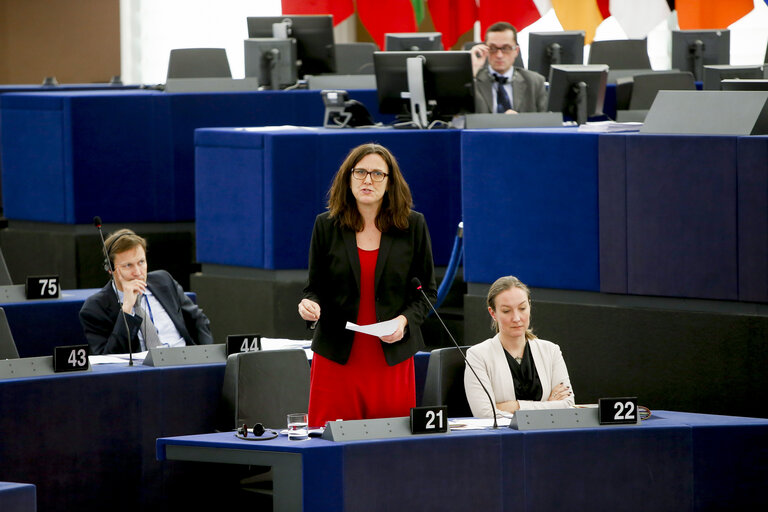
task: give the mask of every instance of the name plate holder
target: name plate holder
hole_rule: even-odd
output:
[[[43,356],[41,357],[35,357],[14,359],[0,360],[0,380],[54,375],[53,356]]]
[[[351,441],[408,437],[412,436],[410,422],[410,417],[396,417],[394,418],[385,418],[364,420],[332,421],[328,422],[322,435],[322,439],[333,441]]]
[[[222,363],[226,362],[226,348],[225,344],[214,344],[210,345],[193,345],[181,347],[163,347],[150,349],[142,365],[154,367],[177,366],[203,364]]]
[[[600,424],[598,412],[598,408],[576,408],[572,409],[517,410],[514,414],[510,423],[510,427],[521,431],[555,429],[598,428],[604,426]],[[640,425],[639,415],[636,422],[629,425]]]

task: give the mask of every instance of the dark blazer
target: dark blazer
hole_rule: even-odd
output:
[[[519,113],[530,112],[546,112],[548,107],[548,97],[544,77],[538,73],[515,66],[512,76],[513,109]],[[488,70],[486,65],[477,74],[475,78],[475,113],[492,113],[494,80]]]
[[[111,281],[99,291],[85,300],[80,312],[80,320],[92,354],[128,353],[128,338],[115,292]],[[209,328],[209,321],[201,309],[186,296],[181,286],[164,269],[147,273],[147,286],[169,315],[174,325],[188,345],[212,344],[213,340]],[[132,351],[138,352],[140,348],[138,333],[142,320],[138,316],[125,315],[131,339]]]
[[[376,321],[386,321],[403,313],[408,322],[403,339],[395,343],[380,342],[388,365],[394,365],[406,360],[425,347],[420,328],[430,309],[420,292],[410,282],[415,276],[419,279],[425,292],[432,302],[437,299],[431,243],[426,223],[422,214],[411,211],[408,230],[394,229],[382,234],[375,270]],[[303,296],[320,304],[321,312],[313,337],[312,351],[340,364],[346,364],[352,349],[354,332],[344,329],[347,321],[356,322],[360,298],[360,268],[355,232],[341,227],[326,211],[315,219],[309,255],[309,275]]]

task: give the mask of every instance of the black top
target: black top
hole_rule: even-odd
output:
[[[543,393],[540,379],[533,360],[530,349],[530,345],[526,342],[521,363],[519,363],[505,350],[504,350],[510,370],[512,374],[515,392],[515,396],[517,400],[523,400],[540,401]]]

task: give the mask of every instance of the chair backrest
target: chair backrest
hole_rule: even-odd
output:
[[[14,340],[3,308],[0,308],[0,360],[5,359],[17,359],[19,356],[16,345]]]
[[[288,413],[307,412],[309,399],[310,373],[306,352],[300,348],[287,350],[272,350],[232,354],[228,357],[225,371],[222,400],[226,423],[225,428],[233,428],[244,423],[251,427],[258,422],[269,428],[282,429],[286,427],[286,417]]]
[[[472,415],[466,396],[464,385],[464,375],[465,363],[463,358],[456,347],[434,349],[430,354],[422,401],[422,405],[447,405],[449,417],[471,417]],[[462,347],[464,351],[469,347]]]
[[[611,69],[651,69],[650,61],[647,50],[647,39],[628,39],[624,40],[615,40],[593,41],[590,46],[588,64],[605,64],[609,65]]]
[[[659,73],[639,74],[634,76],[632,90],[629,107],[630,110],[645,110],[650,109],[659,90],[695,90],[694,75],[690,72],[669,72],[667,73]]]
[[[343,75],[374,74],[373,61],[373,53],[377,51],[377,47],[374,43],[364,42],[358,42],[354,43],[335,43],[336,74]]]
[[[231,78],[232,76],[225,48],[186,48],[184,49],[174,49],[170,51],[167,79],[188,78]]]

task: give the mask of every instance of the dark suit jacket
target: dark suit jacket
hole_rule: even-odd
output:
[[[80,320],[90,347],[92,354],[128,353],[128,337],[118,302],[111,281],[97,293],[86,299],[80,311]],[[174,325],[188,345],[197,344],[212,344],[213,340],[209,328],[209,321],[201,309],[185,295],[182,288],[167,271],[160,270],[147,273],[147,286],[169,315]],[[140,350],[138,334],[142,321],[138,316],[125,315],[130,333],[132,351],[136,352]]]
[[[527,70],[523,68],[515,67],[512,77],[513,109],[520,113],[527,112],[546,112],[548,107],[548,97],[545,84],[545,78],[536,72]],[[492,113],[494,80],[486,65],[477,74],[475,78],[475,113]]]
[[[341,227],[327,212],[316,217],[309,254],[309,275],[304,297],[317,302],[321,308],[321,314],[314,333],[312,347],[313,351],[337,363],[346,364],[351,351],[354,332],[344,329],[347,321],[356,322],[360,298],[360,267],[355,232]],[[388,365],[395,365],[407,359],[424,347],[420,326],[426,317],[430,308],[419,291],[410,282],[415,276],[419,279],[426,294],[433,302],[437,299],[431,243],[425,220],[422,214],[411,211],[408,230],[403,231],[394,229],[382,234],[375,272],[376,321],[389,320],[403,313],[408,322],[403,339],[395,343],[381,343]]]

